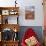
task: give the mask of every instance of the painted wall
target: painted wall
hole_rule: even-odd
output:
[[[32,28],[35,32],[36,33],[38,38],[41,43],[43,43],[43,31],[41,26],[21,26],[20,29],[19,35],[20,43],[24,35],[28,28]]]
[[[22,1],[18,0],[17,1],[20,8],[19,11],[20,15],[19,13],[20,17],[19,15],[19,22],[20,26],[43,26],[43,11],[42,0],[34,0],[36,1],[32,0],[20,0]],[[25,20],[25,6],[34,6],[35,8],[35,19],[33,20]],[[0,6],[4,7],[5,5],[5,7],[14,6],[15,5],[14,1],[16,0],[8,0],[10,1],[6,0],[0,0]]]
[[[36,1],[32,0],[27,0],[29,1],[26,0],[22,2],[21,5],[21,10],[20,8],[21,12],[20,10],[21,15],[20,13],[20,18],[19,17],[20,22],[19,24],[23,26],[42,26],[43,24],[43,11],[42,0],[37,0],[39,1],[35,0]],[[25,9],[25,6],[34,6],[35,8],[35,19],[33,20],[25,20],[25,11],[24,13]],[[20,19],[21,18],[21,21]]]

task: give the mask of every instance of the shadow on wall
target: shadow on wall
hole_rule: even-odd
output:
[[[41,26],[21,26],[20,29],[19,35],[20,43],[22,39],[25,32],[28,28],[32,28],[37,34],[38,38],[41,43],[43,43],[43,31]]]

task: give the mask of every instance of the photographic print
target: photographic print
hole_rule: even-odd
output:
[[[25,9],[25,19],[29,19],[29,20],[33,19],[34,21],[35,16],[34,12],[35,14],[35,7],[33,6],[26,6]]]

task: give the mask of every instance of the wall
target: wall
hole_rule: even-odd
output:
[[[39,1],[35,0],[36,1],[32,0],[26,0],[21,3],[21,6],[20,11],[21,9],[20,14],[20,18],[19,17],[20,22],[19,24],[22,26],[43,26],[43,11],[42,0],[37,0]],[[35,19],[33,20],[25,20],[25,11],[24,13],[25,9],[25,6],[35,6]],[[20,19],[21,18],[21,21]]]
[[[35,32],[36,33],[38,38],[41,43],[43,43],[43,36],[42,27],[40,26],[21,26],[20,29],[19,35],[20,43],[22,39],[24,35],[24,34],[27,30],[28,28],[32,28]]]
[[[19,5],[20,9],[19,12],[20,10],[19,14],[20,12],[19,16],[20,14],[19,18],[19,22],[20,26],[43,26],[43,11],[42,0],[34,0],[36,1],[32,0],[20,0],[22,1],[18,0],[17,1]],[[33,20],[25,20],[25,6],[34,6],[35,8],[35,19]],[[10,1],[6,0],[0,0],[0,6],[4,7],[5,5],[5,7],[14,6],[15,5],[14,1],[16,0],[8,0]],[[20,18],[21,18],[21,19],[20,20]]]

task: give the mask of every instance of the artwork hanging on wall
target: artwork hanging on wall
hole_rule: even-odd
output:
[[[35,16],[35,7],[33,6],[26,6],[25,9],[25,19],[27,19],[32,20],[30,19],[34,20]]]

